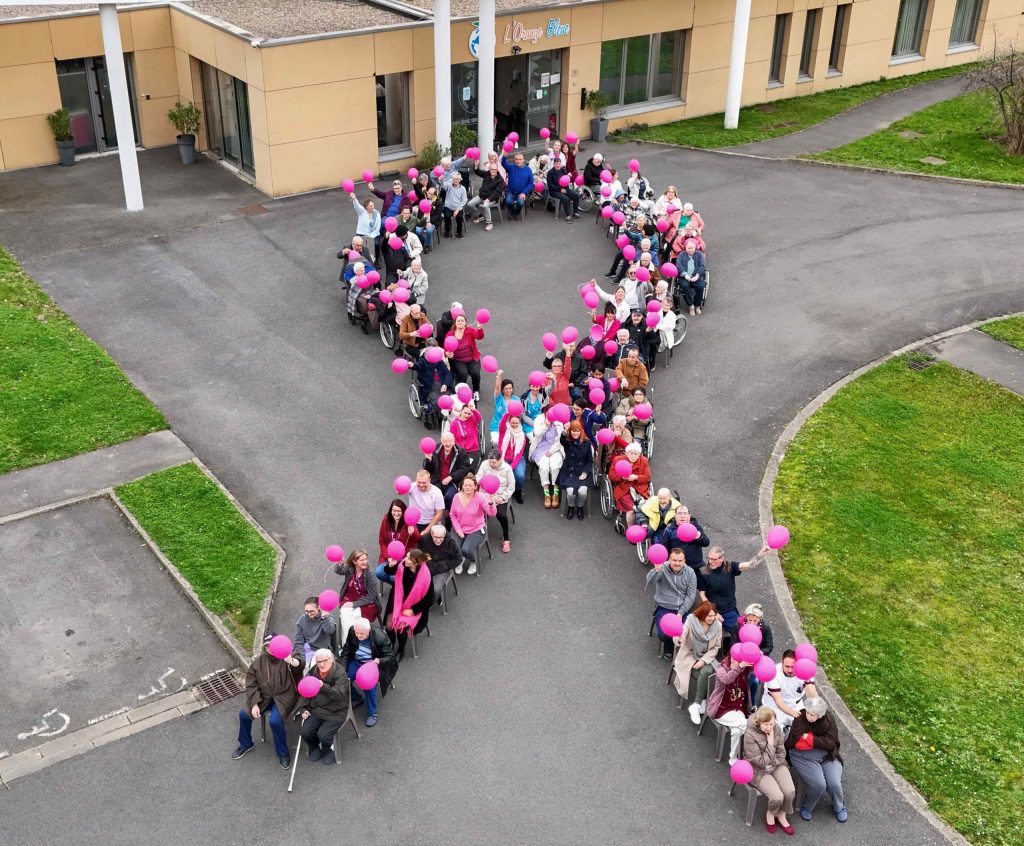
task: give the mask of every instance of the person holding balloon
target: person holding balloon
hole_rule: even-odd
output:
[[[651,477],[648,459],[642,455],[642,449],[639,443],[632,441],[626,447],[622,458],[611,462],[607,475],[613,484],[613,495],[616,507],[625,517],[626,526],[631,527],[635,524],[634,497],[639,497],[640,501],[646,500],[650,494],[650,483]]]
[[[476,557],[477,551],[486,539],[486,518],[496,515],[496,507],[492,496],[480,493],[476,476],[470,472],[462,480],[459,491],[452,500],[449,513],[453,531],[460,546],[460,550],[464,558],[470,561],[468,574],[473,575],[477,572]],[[454,571],[458,576],[462,571],[461,563]]]
[[[336,762],[333,746],[335,736],[347,717],[350,689],[348,676],[337,663],[333,652],[327,648],[316,649],[313,658],[313,666],[309,674],[299,682],[298,689],[300,697],[297,708],[301,710],[302,722],[300,733],[308,748],[310,760],[332,765]]]
[[[336,630],[336,622],[327,610],[321,610],[318,596],[310,596],[305,600],[303,613],[296,622],[293,643],[293,653],[298,654],[304,654],[307,665],[312,661],[313,654],[317,649],[330,648],[332,638]]]
[[[636,441],[640,442],[645,451],[648,438],[648,432],[653,422],[651,405],[647,398],[647,391],[645,387],[635,386],[631,392],[622,398],[616,410],[617,414],[625,416],[630,431]],[[659,528],[662,523],[658,523]]]
[[[529,389],[519,397],[523,410],[521,415],[523,428],[528,436],[532,434],[535,422],[541,416],[546,401],[543,384],[535,384],[531,381]]]
[[[561,435],[561,445],[564,452],[564,458],[556,480],[557,486],[566,494],[566,518],[571,520],[575,514],[578,520],[585,519],[586,502],[593,479],[594,451],[582,421],[572,420],[564,429]]]
[[[428,566],[431,572],[434,591],[438,604],[442,602],[441,594],[449,573],[462,563],[463,559],[459,543],[447,530],[442,524],[435,524],[420,540],[418,548],[428,556]]]
[[[619,379],[620,390],[624,398],[629,396],[637,388],[646,388],[650,380],[649,371],[641,359],[639,349],[631,344],[626,344],[624,357],[621,358],[616,369],[616,374]],[[620,334],[625,330],[620,330]]]
[[[798,668],[799,659],[794,649],[784,651],[782,660],[776,667],[776,676],[766,684],[763,696],[763,705],[770,708],[774,713],[777,722],[783,732],[788,732],[791,725],[801,712],[806,697],[814,697],[818,696],[814,680],[814,663],[807,660]]]
[[[640,508],[647,519],[648,536],[653,539],[663,534],[667,525],[672,519],[675,512],[681,505],[670,489],[663,487],[658,489],[655,495],[647,499]],[[696,577],[693,582],[696,586]],[[685,564],[685,554],[683,560]]]
[[[508,404],[514,397],[514,385],[513,380],[503,378],[504,370],[498,369],[495,374],[494,393],[493,397],[494,411],[489,428],[492,444],[497,445],[500,424],[508,412]]]
[[[460,239],[464,237],[465,208],[468,202],[467,189],[463,186],[461,173],[455,172],[446,190],[443,209],[444,223],[444,238],[452,238],[452,223],[455,222],[455,237]]]
[[[431,413],[437,408],[440,397],[454,388],[454,379],[447,364],[444,352],[433,338],[428,338],[425,343],[425,348],[420,356],[414,360],[412,367],[416,375],[417,389],[420,401],[424,408],[424,422],[429,423]]]
[[[707,562],[698,574],[698,589],[702,599],[714,603],[726,629],[734,640],[737,636],[739,615],[736,597],[736,578],[761,563],[770,550],[769,546],[765,544],[752,559],[742,562],[727,562],[724,550],[720,547],[713,547],[709,550]]]
[[[430,483],[442,491],[446,508],[450,507],[452,499],[461,486],[463,480],[472,469],[472,463],[469,455],[463,450],[456,446],[454,434],[449,431],[441,435],[440,442],[432,454],[424,460],[423,468],[430,473]]]
[[[464,312],[457,315],[453,313],[454,323],[444,339],[444,346],[451,356],[451,367],[457,381],[471,383],[474,401],[479,402],[481,375],[481,355],[477,343],[485,337],[483,325],[479,322],[470,327]]]
[[[560,505],[560,490],[557,484],[557,478],[564,459],[564,452],[560,439],[565,424],[555,419],[555,406],[548,407],[548,412],[539,416],[536,420],[530,439],[529,459],[537,466],[544,495],[544,507],[558,509]],[[561,365],[561,361],[555,360],[552,365]]]
[[[774,648],[773,634],[770,626],[763,620],[763,606],[759,603],[751,603],[745,609],[740,621],[742,633],[742,626],[749,625],[755,627],[760,633],[759,649],[763,657],[770,656]],[[757,702],[760,685],[760,681],[756,675],[752,673],[749,678],[750,692],[750,702]]]
[[[410,551],[398,565],[393,588],[388,597],[385,615],[389,627],[398,646],[396,657],[400,662],[404,657],[409,633],[420,634],[426,627],[429,620],[429,613],[435,599],[431,573],[427,564],[430,557],[419,548]]]
[[[353,622],[361,618],[372,621],[377,619],[381,610],[380,583],[373,569],[369,567],[369,556],[365,549],[357,549],[349,553],[344,564],[335,564],[334,571],[343,577],[342,586],[338,592],[339,616],[342,627],[340,638],[343,642]],[[321,607],[325,607],[322,593],[321,595]]]
[[[807,788],[799,812],[802,819],[810,821],[815,807],[822,794],[827,792],[832,803],[833,810],[839,823],[846,822],[848,818],[842,785],[843,762],[839,753],[840,745],[837,727],[823,699],[816,696],[805,699],[800,715],[794,719],[785,743],[791,765]]]
[[[795,786],[787,763],[783,732],[776,722],[776,714],[770,707],[759,707],[748,720],[742,743],[742,758],[751,764],[752,771],[748,782],[769,799],[765,824],[769,833],[775,833],[777,823],[787,835],[795,833],[786,816],[792,812],[795,795]]]
[[[748,677],[752,675],[750,671],[751,663],[740,660],[734,660],[730,654],[726,653],[715,669],[716,683],[707,700],[706,713],[716,723],[727,727],[730,732],[730,752],[727,761],[731,767],[740,756],[743,737],[747,726],[748,694]]]
[[[471,471],[476,471],[480,463],[481,455],[481,447],[479,434],[482,416],[472,403],[463,404],[451,420],[449,430],[454,437],[456,446],[462,450],[469,458]]]
[[[438,226],[443,222],[443,204],[434,185],[429,185],[424,192],[417,205],[415,219],[415,231],[424,246],[424,253],[429,255],[433,250],[433,242]],[[427,175],[421,173],[421,177]]]
[[[564,162],[561,157],[551,156],[552,165],[547,177],[547,186],[549,198],[559,204],[567,222],[571,224],[576,219],[580,219],[579,207],[580,195],[571,185],[571,177],[565,169]]]
[[[365,619],[355,621],[342,647],[340,659],[352,684],[363,691],[363,698],[358,698],[353,691],[353,707],[357,707],[365,701],[367,708],[366,726],[373,727],[378,721],[378,681],[381,697],[386,696],[398,668],[391,641],[380,627]],[[375,671],[361,669],[368,664],[374,665]],[[373,681],[369,687],[363,687]]]
[[[390,504],[387,512],[383,517],[380,524],[378,535],[379,553],[378,562],[382,563],[395,556],[390,555],[390,544],[397,541],[403,545],[404,549],[401,558],[407,552],[418,545],[421,535],[416,525],[409,525],[405,519],[408,506],[403,500],[395,498]]]
[[[273,738],[274,747],[281,767],[286,770],[290,767],[291,761],[287,742],[285,718],[294,712],[298,699],[296,685],[302,675],[302,662],[292,654],[291,641],[286,635],[276,635],[272,633],[264,637],[263,647],[247,668],[245,684],[246,707],[239,711],[238,746],[230,757],[237,761],[254,747],[251,730],[253,721],[267,715]]]
[[[527,466],[526,456],[527,438],[523,429],[521,417],[522,404],[515,400],[509,402],[509,410],[500,421],[497,444],[501,457],[512,469],[515,480],[515,486],[514,497],[518,503],[523,504],[523,489],[525,482]],[[517,410],[520,414],[513,414]]]
[[[399,321],[398,326],[399,337],[405,351],[409,358],[414,360],[419,357],[420,350],[425,348],[425,339],[431,335],[433,330],[428,317],[420,303],[416,302],[412,304],[404,317]]]
[[[681,550],[670,551],[667,565],[652,561],[653,567],[646,575],[645,590],[654,582],[654,624],[662,644],[662,657],[667,660],[671,660],[673,648],[673,638],[682,634],[684,617],[688,615],[695,602],[697,591],[696,578],[692,570],[686,566]],[[670,634],[671,630],[668,625],[662,626],[662,618],[668,615],[675,615],[679,622],[675,635]]]
[[[695,673],[695,694],[688,711],[692,722],[699,725],[701,714],[705,713],[708,684],[718,662],[718,655],[723,643],[723,629],[714,604],[703,599],[685,620],[674,665],[675,673],[675,686],[680,696],[689,698],[691,675]]]
[[[366,239],[368,248],[371,242],[374,246],[374,255],[371,260],[375,266],[378,262],[382,225],[382,219],[380,214],[375,208],[373,199],[368,199],[361,205],[354,193],[350,193],[350,199],[357,216],[357,222],[356,233]]]

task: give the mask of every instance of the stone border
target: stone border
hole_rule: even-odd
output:
[[[829,386],[804,407],[786,427],[774,446],[759,487],[758,502],[760,530],[763,538],[774,523],[772,504],[774,488],[780,465],[790,444],[808,419],[821,408],[842,388],[873,369],[895,357],[945,339],[968,332],[986,323],[1011,317],[1024,316],[1023,311],[977,321],[935,334],[911,343],[878,358],[861,367]],[[844,727],[900,795],[916,808],[946,841],[957,846],[969,846],[969,841],[932,811],[923,796],[897,772],[883,752],[849,709],[823,671],[818,669],[819,686]],[[765,558],[769,576],[785,621],[798,641],[807,639],[777,553],[773,551]]]

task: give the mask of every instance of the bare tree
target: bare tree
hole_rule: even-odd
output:
[[[993,49],[992,56],[984,61],[967,75],[966,91],[987,91],[993,94],[997,114],[1001,119],[1005,129],[1005,146],[1009,155],[1024,156],[1024,52],[1015,45],[1001,46],[997,43]]]

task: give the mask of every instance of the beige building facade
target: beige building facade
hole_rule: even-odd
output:
[[[281,196],[333,186],[366,170],[405,170],[435,133],[433,25],[430,0],[393,8],[384,0],[361,4],[346,0],[300,0],[289,19],[271,18],[273,0],[253,0],[249,14],[236,13],[247,3],[200,0],[192,4],[156,3],[119,12],[130,82],[137,143],[147,148],[174,144],[176,132],[165,116],[176,100],[194,101],[205,114],[198,145],[231,165],[268,195]],[[591,114],[583,104],[586,91],[599,87],[613,102],[608,114],[612,130],[633,123],[654,124],[723,111],[735,6],[730,0],[615,0],[541,3],[536,0],[497,0],[495,106],[498,139],[514,127],[528,144],[535,142],[542,127],[589,136]],[[1021,33],[1024,0],[753,0],[743,87],[744,106],[972,61],[999,43],[1015,42]],[[82,152],[112,150],[98,15],[93,11],[0,7],[0,169],[9,170],[56,163],[58,155],[44,115],[64,105],[72,112],[76,147]],[[453,123],[476,124],[475,2],[452,0],[451,46]]]

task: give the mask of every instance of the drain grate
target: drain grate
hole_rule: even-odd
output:
[[[909,369],[920,372],[932,366],[937,362],[937,358],[931,354],[918,353],[907,358],[907,365]]]
[[[246,217],[264,214],[269,211],[261,204],[254,204],[239,208],[238,211],[241,215]]]
[[[205,679],[195,686],[211,705],[227,700],[243,692],[243,688],[233,674],[227,670],[222,670]]]

